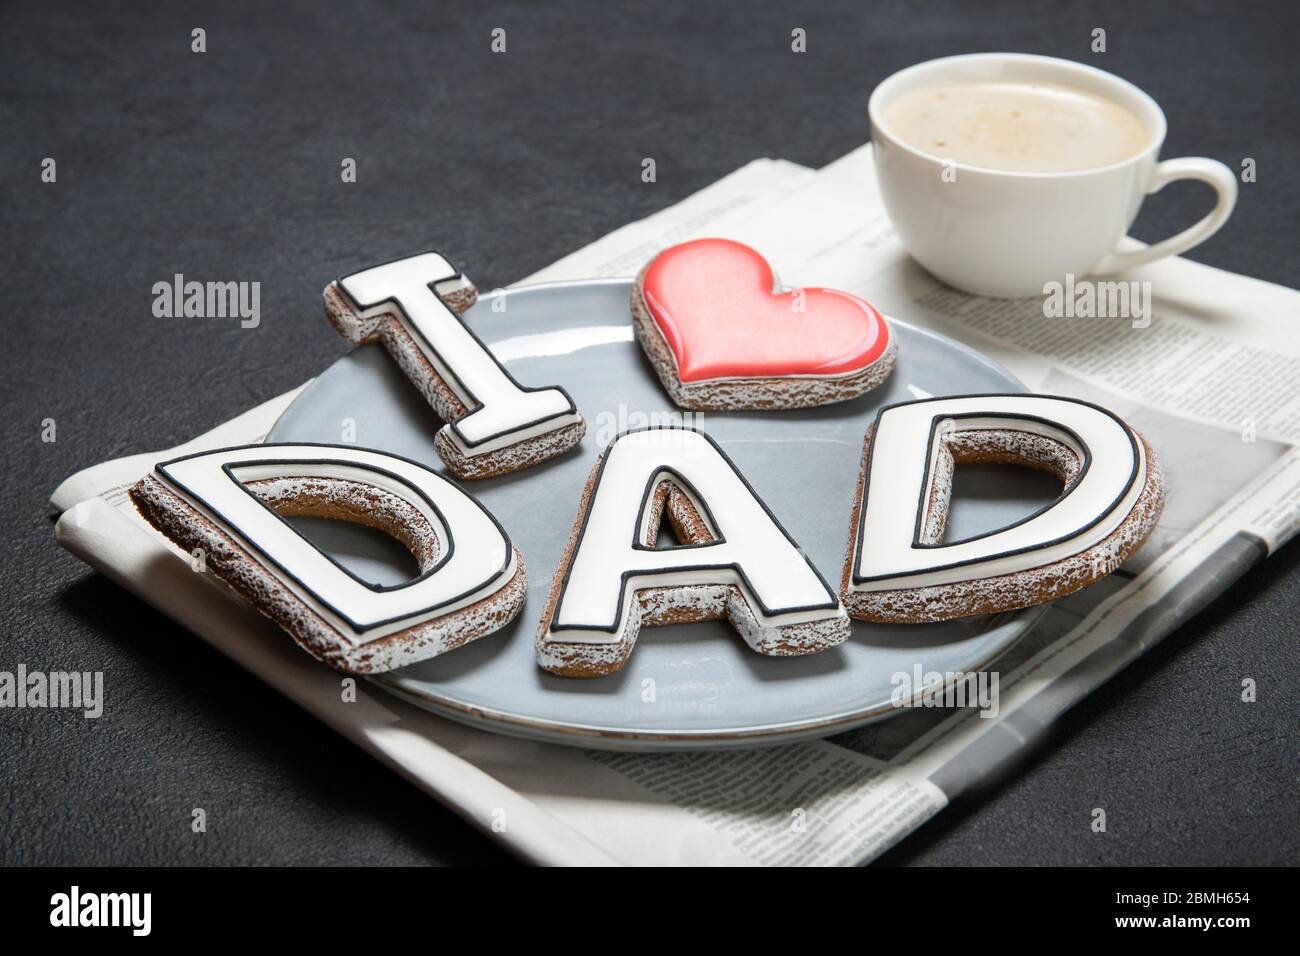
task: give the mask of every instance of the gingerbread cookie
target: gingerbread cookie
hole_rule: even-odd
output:
[[[840,594],[849,615],[860,620],[914,624],[998,612],[1040,604],[1071,594],[1115,570],[1142,546],[1156,524],[1164,503],[1164,485],[1156,457],[1144,438],[1110,411],[1073,398],[1017,394],[936,398],[883,408],[866,437]],[[1047,471],[1063,481],[1063,493],[1051,504],[1007,527],[960,541],[943,541],[955,465],[966,462],[1011,463]]]
[[[624,432],[607,447],[588,480],[569,542],[557,572],[537,637],[537,662],[547,671],[564,676],[591,677],[617,672],[628,660],[642,625],[678,624],[726,618],[751,648],[763,655],[788,656],[814,653],[843,642],[850,633],[850,623],[834,592],[714,441],[702,433],[682,427]],[[656,549],[661,520],[666,517],[681,546]]]
[[[356,673],[375,673],[433,657],[500,629],[520,612],[526,587],[523,558],[491,513],[449,480],[414,461],[346,445],[268,444],[222,449],[165,461],[129,490],[131,498],[144,519],[183,550],[202,557],[207,569],[286,630],[303,649],[334,668]],[[308,541],[280,516],[306,515],[344,519],[383,530],[404,544],[417,560],[420,576],[398,586],[382,586],[364,582]]]
[[[579,444],[585,432],[585,421],[566,392],[557,386],[530,388],[518,384],[460,317],[477,298],[473,285],[440,254],[431,252],[379,265],[338,279],[324,290],[325,313],[340,335],[357,344],[381,342],[446,424],[435,437],[435,444],[448,469],[457,477],[479,479],[511,472],[545,461]]]
[[[638,274],[630,297],[635,334],[669,395],[680,407],[696,410],[761,410],[808,407],[857,398],[882,383],[894,367],[898,346],[887,322],[870,304],[854,295],[830,289],[813,288],[782,291],[768,262],[754,249],[727,239],[702,239],[673,246],[660,253]]]

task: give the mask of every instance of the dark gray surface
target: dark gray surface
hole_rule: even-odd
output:
[[[1151,91],[1170,117],[1166,154],[1257,159],[1259,182],[1244,186],[1235,217],[1191,258],[1294,286],[1299,208],[1295,5],[1153,4],[892,4],[848,2],[794,6],[657,4],[632,11],[558,4],[214,4],[204,7],[30,3],[5,6],[6,54],[0,63],[1,289],[11,311],[4,321],[3,513],[7,552],[0,668],[104,670],[108,710],[95,722],[62,711],[0,711],[0,863],[501,862],[508,858],[488,840],[172,624],[55,547],[43,500],[66,474],[108,457],[174,444],[306,379],[346,350],[320,317],[320,288],[344,269],[438,245],[487,289],[519,278],[624,223],[675,202],[757,155],[822,165],[865,140],[865,98],[876,81],[907,63],[949,53],[1005,49],[1069,56],[1110,69]],[[887,857],[894,863],[1280,862],[1297,860],[1295,692],[1300,676],[1295,617],[1300,551],[1294,544],[1250,573],[1198,617],[1069,714],[1012,777],[951,808]],[[178,271],[194,279],[261,281],[263,324],[253,331],[228,320],[154,319],[151,286]],[[1149,201],[1135,233],[1158,239],[1201,214],[1208,191],[1182,184]],[[339,183],[341,157],[358,158],[359,183]],[[789,53],[790,29],[807,28],[809,53]],[[1089,53],[1090,30],[1107,29],[1109,53]],[[208,53],[189,53],[191,28],[207,29]],[[509,52],[492,56],[488,33],[505,27]],[[1107,807],[1108,834],[1091,833],[1088,813]],[[58,184],[40,183],[40,160],[58,160]],[[1258,703],[1239,702],[1242,677],[1258,680]],[[208,834],[190,833],[190,810],[208,810]],[[640,160],[657,159],[658,183],[640,183]],[[58,442],[40,442],[40,421],[57,420]]]

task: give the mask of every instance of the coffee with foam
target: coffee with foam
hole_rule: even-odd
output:
[[[1153,135],[1136,115],[1114,101],[1075,87],[1042,83],[999,81],[954,83],[921,87],[900,95],[885,111],[885,122],[895,137],[921,152],[963,165],[1014,172],[1067,173],[1101,168],[1134,157],[1149,145]]]

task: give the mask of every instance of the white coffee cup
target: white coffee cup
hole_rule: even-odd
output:
[[[1166,132],[1166,119],[1160,107],[1139,88],[1103,70],[1055,58],[1024,54],[992,53],[954,56],[917,64],[890,76],[875,89],[869,102],[875,169],[884,204],[905,248],[921,265],[948,284],[976,294],[1000,297],[1022,297],[1043,294],[1045,283],[1094,274],[1110,274],[1190,249],[1216,232],[1229,216],[1236,202],[1237,180],[1226,165],[1204,157],[1157,161]],[[889,105],[904,93],[935,85],[971,82],[1001,82],[1064,85],[1088,92],[1124,107],[1140,120],[1150,135],[1143,151],[1111,165],[1071,172],[1015,172],[969,166],[921,151],[894,136],[886,119]],[[1215,208],[1196,224],[1169,238],[1137,250],[1118,250],[1145,197],[1178,179],[1196,179],[1210,184],[1218,194]]]

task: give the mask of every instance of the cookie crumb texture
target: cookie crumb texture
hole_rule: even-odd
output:
[[[323,292],[325,314],[339,335],[356,344],[380,343],[394,360],[406,378],[411,381],[442,420],[450,424],[470,411],[444,380],[397,317],[389,313],[365,319],[354,311],[336,283],[331,283]],[[440,429],[434,438],[435,446],[451,474],[458,478],[476,480],[502,475],[527,468],[559,455],[578,445],[586,433],[585,419],[489,452],[475,455],[465,455],[448,436],[448,429]],[[443,300],[461,315],[476,301],[477,293],[472,286],[446,296]]]
[[[537,662],[544,670],[560,676],[582,678],[604,676],[621,670],[631,655],[641,627],[728,620],[752,650],[765,656],[786,657],[817,653],[844,642],[851,632],[851,624],[845,617],[781,626],[766,625],[755,616],[737,586],[725,584],[638,588],[616,642],[599,643],[547,641],[548,626],[553,617],[564,578],[573,559],[580,530],[593,498],[600,469],[599,460],[589,476],[565,551],[556,572],[536,640]],[[662,517],[666,516],[676,538],[684,544],[708,543],[713,540],[707,524],[688,499],[669,478],[659,481],[648,504],[650,511],[645,545],[655,547]]]
[[[850,587],[859,519],[874,426],[866,433],[854,507],[850,519],[850,537],[839,594],[849,616],[859,620],[881,623],[930,623],[1031,607],[1065,597],[1112,573],[1140,549],[1152,532],[1162,512],[1165,496],[1162,470],[1153,450],[1143,437],[1134,431],[1144,450],[1148,474],[1143,489],[1128,516],[1113,533],[1090,548],[1068,558],[1027,571],[950,584],[867,592],[855,591]],[[1079,473],[1080,461],[1071,449],[1051,439],[1010,429],[958,433],[945,437],[936,465],[929,520],[923,530],[923,541],[941,544],[949,506],[955,465],[965,463],[1019,464],[1048,472],[1067,484]]]
[[[232,537],[152,476],[146,476],[129,490],[130,498],[146,521],[186,553],[202,549],[207,569],[265,616],[278,623],[308,654],[338,670],[359,674],[379,673],[444,654],[496,631],[514,619],[523,607],[527,583],[522,555],[514,548],[516,572],[503,588],[471,605],[370,641],[352,642],[281,582],[279,578]],[[280,515],[324,517],[353,521],[388,533],[411,551],[422,572],[437,564],[439,548],[438,538],[425,518],[404,500],[366,483],[330,478],[292,478],[249,482],[245,486]]]

